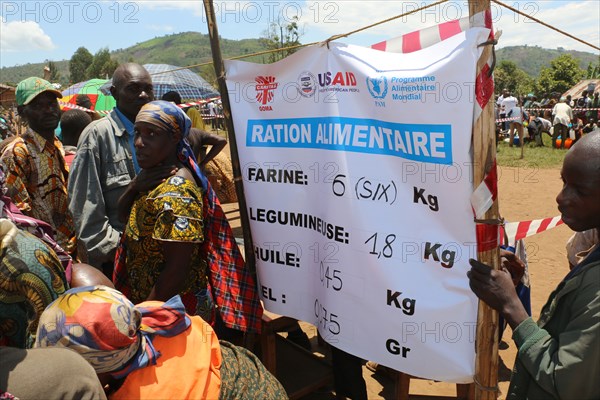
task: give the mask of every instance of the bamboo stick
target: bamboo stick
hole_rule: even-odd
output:
[[[207,18],[207,23],[211,46],[214,67],[217,78],[223,108],[223,112],[228,134],[228,139],[230,147],[235,187],[238,200],[241,223],[244,241],[244,255],[246,266],[256,278],[256,260],[249,222],[248,211],[246,204],[236,139],[232,117],[228,91],[226,86],[224,66],[219,43],[219,37],[214,8],[212,0],[203,0],[205,10]],[[251,345],[249,337],[245,344]]]
[[[476,339],[475,387],[474,396],[476,400],[495,400],[498,396],[498,313],[479,300]],[[493,163],[496,153],[494,109],[495,103],[492,95],[473,128],[474,178],[474,189],[478,186]],[[499,251],[497,247],[492,250],[484,252],[478,252],[478,259],[482,262],[491,266],[495,269],[499,269]],[[469,0],[469,12],[470,16],[490,9],[490,0]],[[483,219],[499,219],[499,206],[497,197],[491,208],[486,213]],[[491,46],[486,46],[478,64],[478,73],[491,53]]]

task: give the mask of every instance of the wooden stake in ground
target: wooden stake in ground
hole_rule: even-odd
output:
[[[475,399],[488,400],[496,400],[498,392],[498,313],[479,300],[476,340],[475,389]],[[491,98],[484,108],[481,115],[473,126],[474,178],[474,189],[478,186],[494,163],[496,152],[494,112],[494,102]],[[499,251],[496,247],[491,250],[482,252],[478,251],[478,259],[482,262],[491,266],[495,269],[499,269]],[[490,9],[490,0],[469,0],[469,12],[470,16]],[[497,197],[491,208],[485,213],[484,220],[499,220],[499,208]],[[491,46],[486,46],[478,63],[477,74],[481,71],[491,53]]]
[[[212,0],[205,0],[203,1],[207,19],[208,31],[209,33],[214,67],[217,78],[223,109],[223,113],[228,134],[228,138],[230,146],[232,165],[235,187],[239,205],[240,217],[244,240],[244,246],[246,266],[255,274],[256,270],[255,265],[255,256],[253,243],[249,226],[248,210],[246,204],[238,153],[237,145],[233,123],[231,116],[231,108],[225,78],[224,66],[219,44],[219,38],[214,9]]]
[[[525,132],[525,128],[523,125],[523,121],[521,121],[522,127],[521,133],[519,139],[519,140],[521,147],[521,152],[520,159],[523,159],[524,157]]]

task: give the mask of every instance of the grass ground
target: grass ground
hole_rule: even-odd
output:
[[[520,158],[521,154],[521,148],[514,146],[511,149],[506,142],[499,142],[497,149],[497,162],[499,166],[512,167],[537,168],[555,168],[561,166],[567,150],[554,149],[550,147],[550,142],[549,137],[545,137],[545,147],[533,147],[533,144],[526,144],[524,150],[524,155],[523,159]]]

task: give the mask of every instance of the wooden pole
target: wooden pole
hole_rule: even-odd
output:
[[[523,159],[524,157],[524,148],[525,128],[523,125],[524,120],[522,117],[521,124],[521,130],[519,133],[519,143],[521,147],[521,152],[520,159]],[[523,110],[521,106],[521,113],[523,113]]]
[[[231,112],[230,102],[226,85],[224,66],[219,43],[219,37],[214,8],[212,0],[203,0],[206,15],[214,68],[217,79],[223,107],[223,112],[229,140],[234,178],[235,187],[238,200],[242,231],[243,229],[245,259],[247,268],[254,274],[256,273],[255,262],[255,255],[253,243],[249,226],[248,210],[246,204],[238,153],[237,145]]]
[[[475,389],[475,400],[496,400],[498,393],[498,313],[479,300],[476,340]],[[495,104],[492,93],[492,97],[486,104],[479,119],[475,123],[473,129],[473,144],[474,160],[473,183],[475,188],[481,183],[486,174],[493,165],[496,154],[494,108]],[[491,250],[482,252],[478,250],[478,259],[482,262],[491,266],[495,269],[499,269],[499,251],[496,247]],[[471,17],[480,12],[490,9],[490,0],[469,0],[469,13]],[[499,207],[497,198],[490,209],[486,213],[483,219],[495,220],[499,219]],[[478,63],[477,72],[485,65],[492,51],[491,46],[486,46]]]

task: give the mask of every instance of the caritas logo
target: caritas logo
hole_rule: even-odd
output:
[[[274,76],[258,76],[255,78],[256,84],[255,88],[256,90],[256,100],[263,105],[259,107],[260,111],[272,110],[272,107],[267,105],[266,104],[272,101],[274,97],[274,91],[278,85]]]

